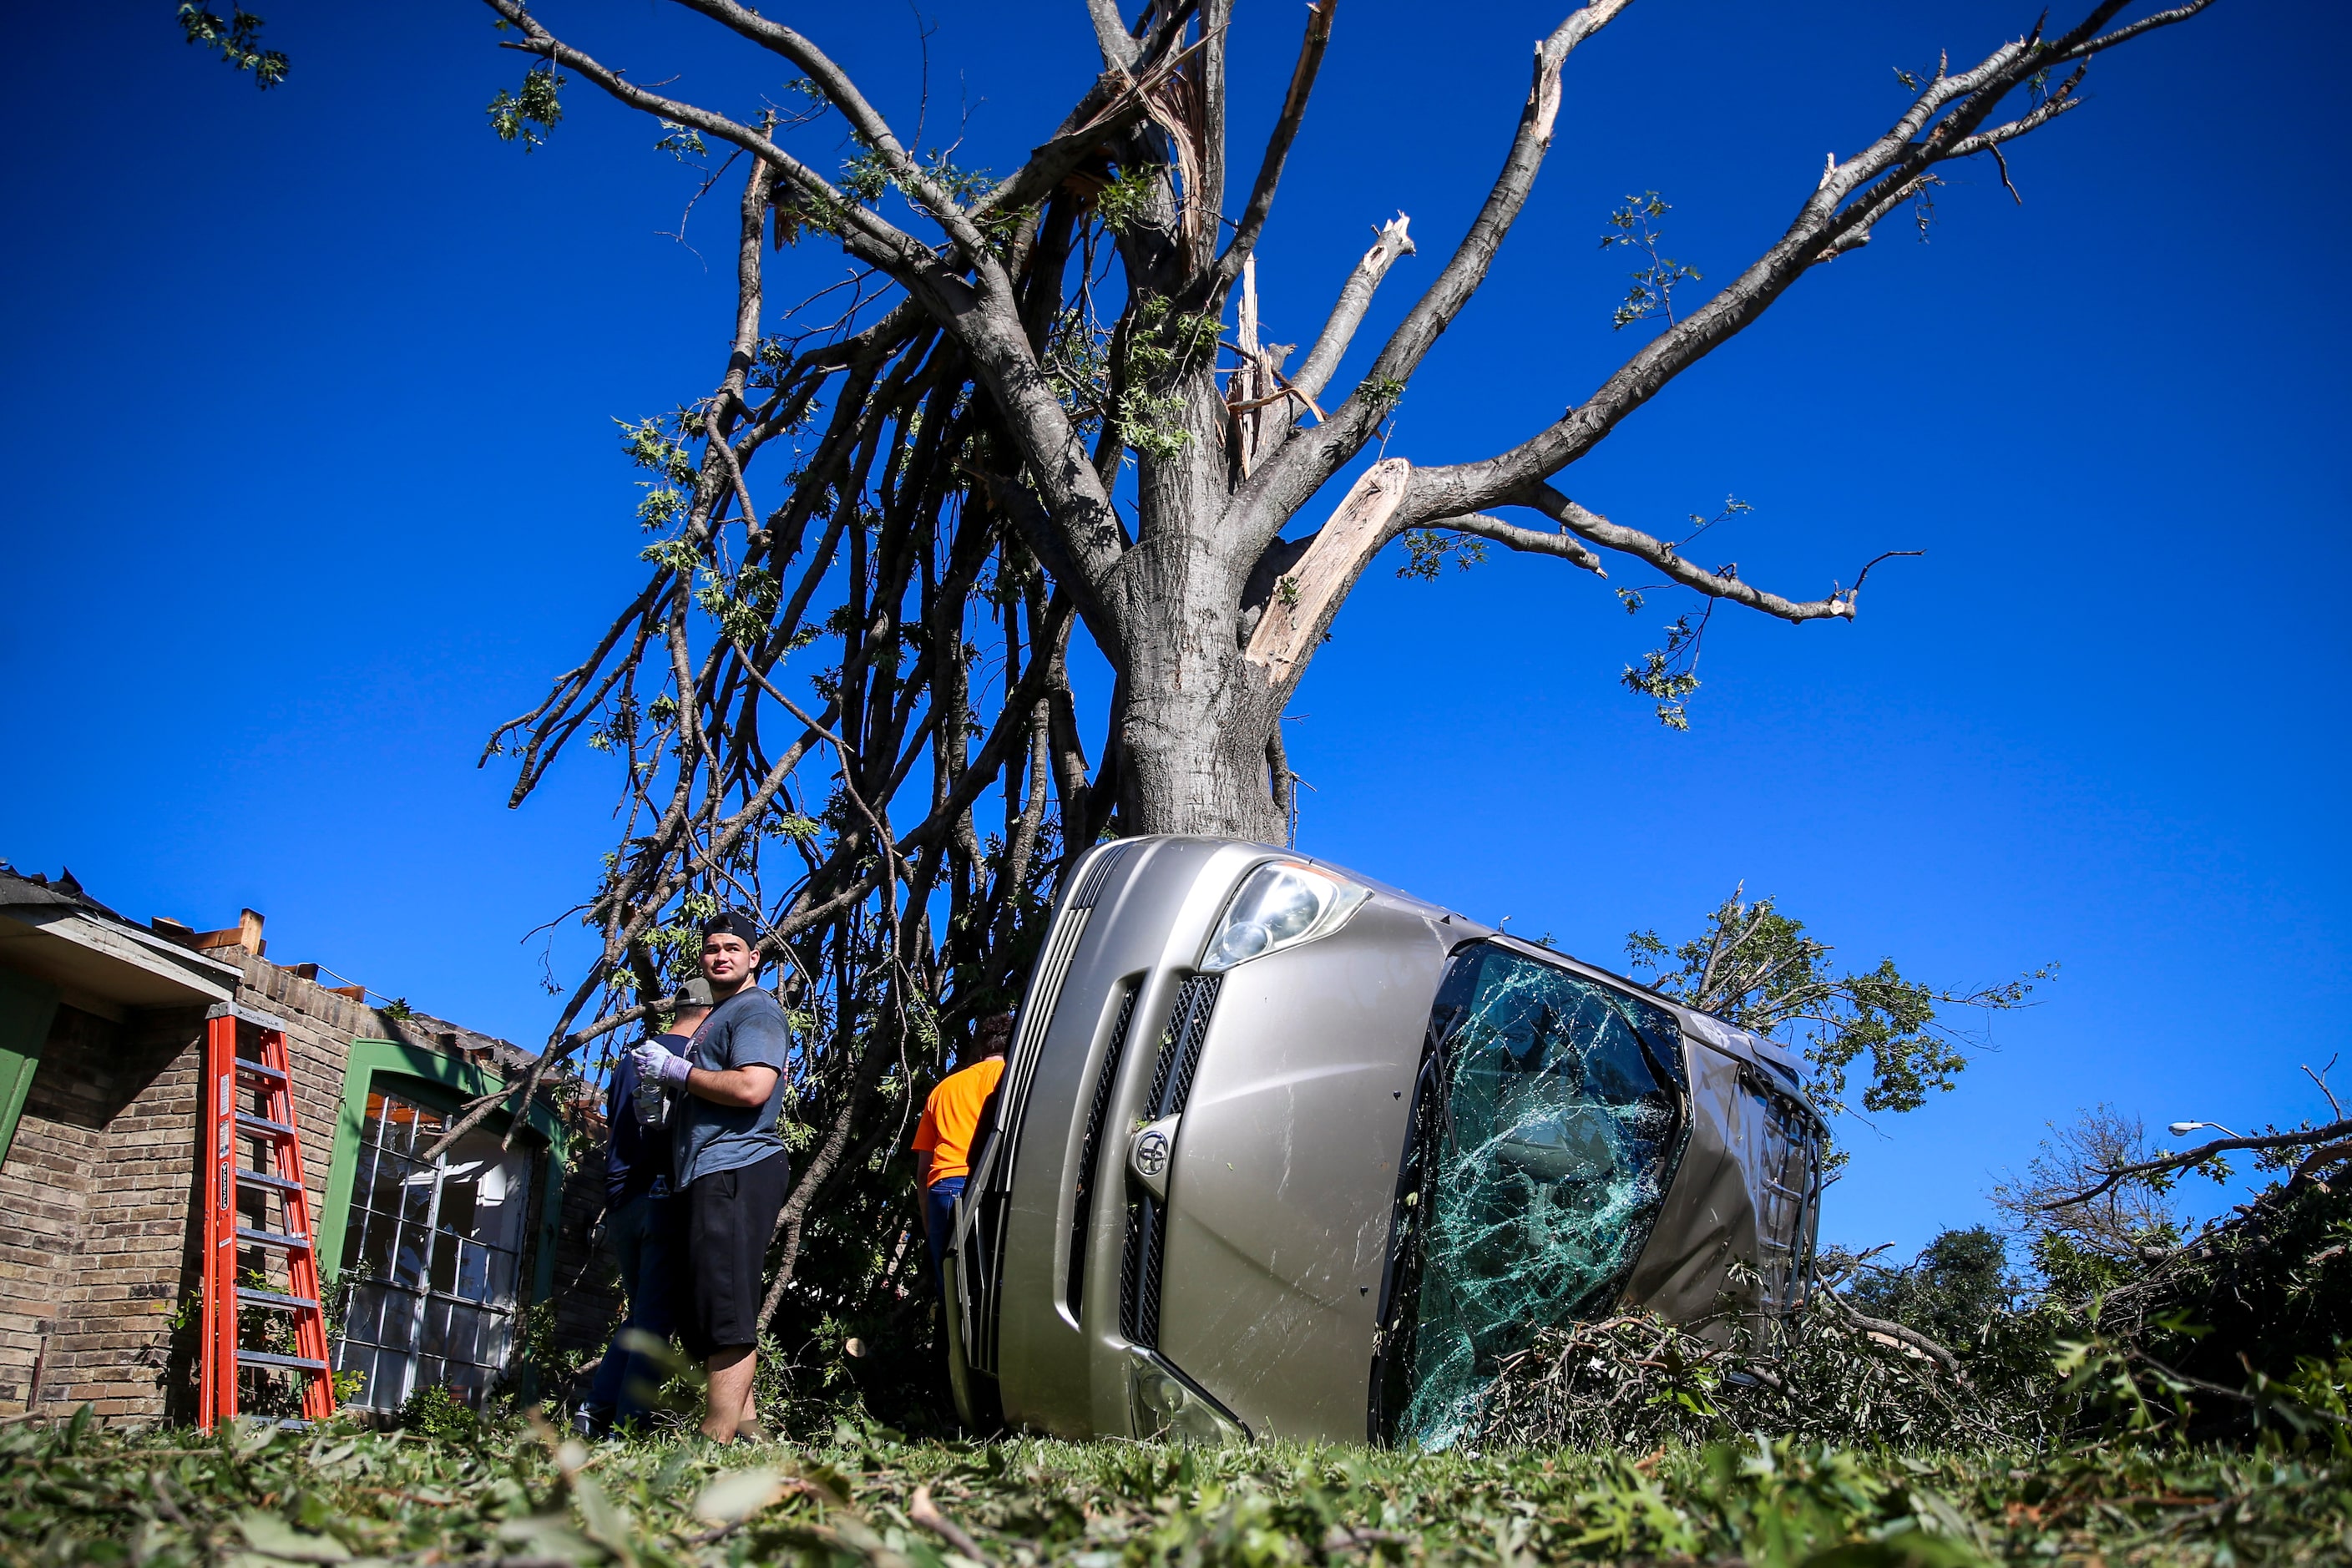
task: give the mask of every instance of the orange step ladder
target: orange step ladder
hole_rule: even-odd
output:
[[[251,1367],[294,1373],[301,1379],[301,1415],[307,1422],[326,1419],[335,1409],[318,1263],[295,1111],[288,1047],[282,1020],[222,1005],[208,1014],[205,1048],[207,1122],[204,1142],[205,1240],[199,1427],[205,1432],[240,1414],[240,1369]],[[245,1309],[290,1314],[295,1354],[242,1346],[239,1322]],[[288,1288],[279,1289],[240,1280],[241,1258],[280,1254]],[[257,1057],[239,1054],[240,1023],[257,1033]],[[259,1213],[249,1217],[239,1205],[240,1194],[257,1194]],[[245,1163],[240,1150],[256,1150],[258,1166]],[[268,1229],[268,1215],[276,1207],[280,1228]]]

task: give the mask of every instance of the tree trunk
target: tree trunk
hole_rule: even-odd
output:
[[[1246,657],[1244,604],[1255,564],[1220,525],[1229,499],[1221,456],[1228,413],[1211,376],[1186,377],[1188,443],[1181,454],[1138,465],[1139,540],[1118,563],[1117,586],[1126,626],[1126,708],[1118,721],[1124,750],[1119,783],[1120,826],[1126,834],[1198,834],[1283,844],[1287,826],[1272,791],[1267,752],[1283,704],[1262,667]]]
[[[1121,826],[1129,834],[1195,834],[1242,838],[1277,845],[1286,842],[1286,824],[1273,795],[1268,746],[1280,713],[1262,671],[1235,649],[1199,650],[1137,647],[1122,733],[1125,748],[1120,793]]]

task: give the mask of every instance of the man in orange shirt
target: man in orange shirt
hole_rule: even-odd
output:
[[[954,1205],[964,1189],[983,1113],[1003,1076],[1013,1025],[1009,1014],[985,1016],[978,1025],[974,1047],[979,1058],[946,1078],[929,1093],[912,1142],[922,1199],[920,1209],[935,1289],[942,1289],[941,1259],[950,1238]]]

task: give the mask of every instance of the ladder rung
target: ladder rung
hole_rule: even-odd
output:
[[[285,1071],[240,1058],[236,1064],[236,1070],[239,1073],[273,1082],[287,1082],[289,1075]]]
[[[250,1184],[289,1193],[299,1190],[301,1184],[289,1179],[238,1166],[232,1166],[232,1173],[239,1184]]]
[[[268,1120],[261,1117],[240,1111],[236,1116],[236,1124],[242,1129],[274,1137],[293,1138],[297,1131],[289,1125]]]
[[[240,1366],[248,1364],[301,1371],[322,1372],[328,1370],[328,1363],[324,1360],[249,1350],[239,1348],[236,1352],[236,1360]]]
[[[235,1233],[238,1241],[250,1245],[278,1247],[292,1251],[311,1249],[312,1243],[308,1237],[240,1226],[236,1226]]]
[[[316,1310],[320,1305],[315,1299],[240,1286],[236,1292],[241,1303],[288,1310]]]

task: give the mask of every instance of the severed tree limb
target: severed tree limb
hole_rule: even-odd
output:
[[[1291,572],[1281,577],[1247,644],[1247,658],[1265,670],[1277,692],[1293,688],[1344,598],[1370,558],[1395,535],[1390,525],[1409,483],[1410,465],[1399,458],[1374,464],[1352,486]]]
[[[1934,1340],[1903,1324],[1863,1313],[1834,1291],[1823,1290],[1815,1293],[1813,1300],[1827,1305],[1852,1324],[1870,1334],[1880,1335],[1917,1351],[1932,1361],[1947,1373],[1958,1373],[1958,1363],[1953,1352]]]

